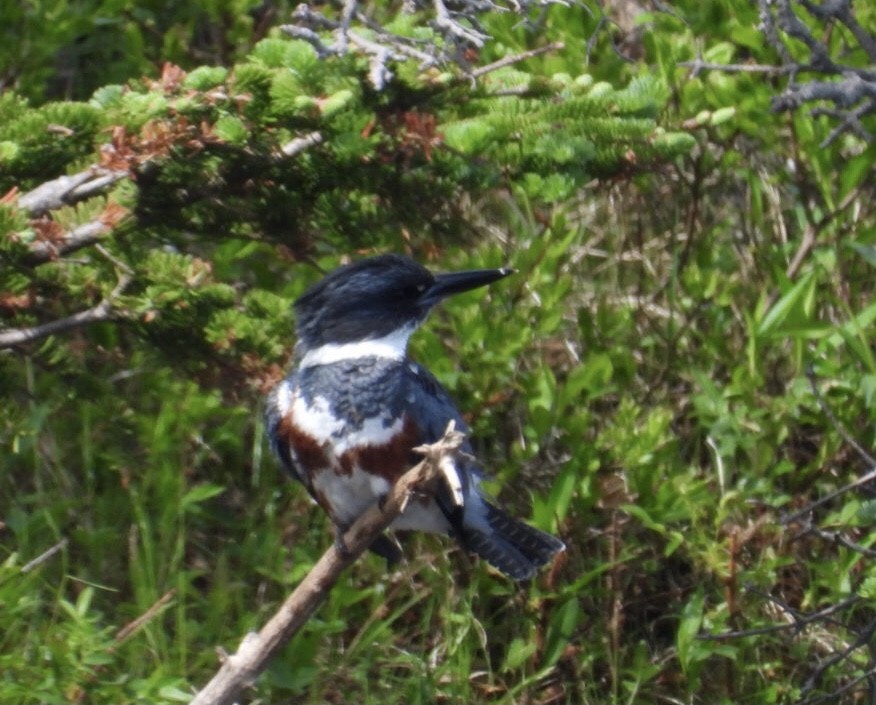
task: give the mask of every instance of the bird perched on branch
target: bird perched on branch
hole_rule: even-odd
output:
[[[334,270],[295,301],[298,340],[293,371],[270,392],[265,416],[271,444],[286,471],[303,483],[317,503],[329,514],[339,536],[371,505],[385,496],[396,480],[419,460],[412,449],[439,440],[451,419],[460,431],[468,431],[459,411],[434,376],[407,356],[407,341],[434,306],[448,296],[496,282],[514,271],[506,268],[435,274],[405,256],[390,254],[362,260]],[[479,486],[482,473],[466,440],[456,462],[445,471],[433,495],[413,499],[391,528],[451,534],[464,546],[513,579],[528,579],[565,546],[559,539],[514,518],[484,498]],[[383,535],[370,548],[390,561],[400,557],[398,546]]]

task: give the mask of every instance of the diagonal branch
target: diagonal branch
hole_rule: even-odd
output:
[[[38,265],[76,251],[93,244],[105,237],[112,228],[99,216],[98,218],[78,226],[68,232],[57,242],[39,241],[30,245],[30,254],[23,260],[30,265]]]
[[[412,495],[427,488],[440,477],[442,462],[448,457],[457,454],[465,435],[455,430],[451,420],[442,439],[431,445],[417,448],[426,458],[398,480],[381,506],[374,505],[360,517],[344,535],[342,541],[346,550],[342,552],[332,545],[259,633],[247,633],[235,654],[226,657],[221,667],[209,683],[195,696],[189,705],[229,705],[237,701],[244,688],[250,686],[265,669],[274,655],[283,648],[326,599],[330,590],[339,578],[342,572],[358,558],[404,510]]]
[[[435,24],[439,29],[444,31],[448,35],[452,35],[458,40],[464,43],[468,43],[479,48],[483,46],[488,36],[474,29],[467,27],[453,19],[450,12],[442,0],[433,0],[433,5],[435,12]]]
[[[100,193],[118,181],[128,176],[128,171],[113,170],[95,166],[73,175],[65,175],[42,184],[19,198],[17,205],[32,216],[40,215],[52,210],[84,200]]]
[[[0,330],[0,350],[27,343],[35,342],[51,335],[68,331],[91,323],[107,321],[119,317],[113,310],[114,301],[130,283],[133,278],[131,274],[126,273],[121,275],[118,283],[111,293],[95,306],[91,308],[73,315],[30,328]]]
[[[471,77],[477,78],[519,62],[542,54],[561,50],[565,48],[564,42],[556,41],[541,47],[508,56],[486,65],[477,68],[471,71]]]

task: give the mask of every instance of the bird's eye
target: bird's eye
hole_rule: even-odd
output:
[[[427,288],[425,284],[420,283],[420,284],[406,286],[403,290],[403,295],[407,298],[413,299],[417,298],[423,294]]]

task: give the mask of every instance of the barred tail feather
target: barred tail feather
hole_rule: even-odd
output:
[[[489,527],[465,526],[462,533],[463,542],[466,548],[478,554],[496,568],[515,580],[524,580],[532,577],[538,568],[549,562],[556,553],[565,549],[565,545],[557,538],[516,519],[497,507],[485,502],[487,513],[486,519]]]

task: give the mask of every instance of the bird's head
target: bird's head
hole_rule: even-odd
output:
[[[512,273],[512,269],[502,268],[435,274],[407,257],[395,254],[386,254],[358,261],[338,268],[307,290],[294,304],[299,342],[305,351],[328,345],[346,345],[395,336],[403,344],[436,304],[448,296],[489,284]]]

